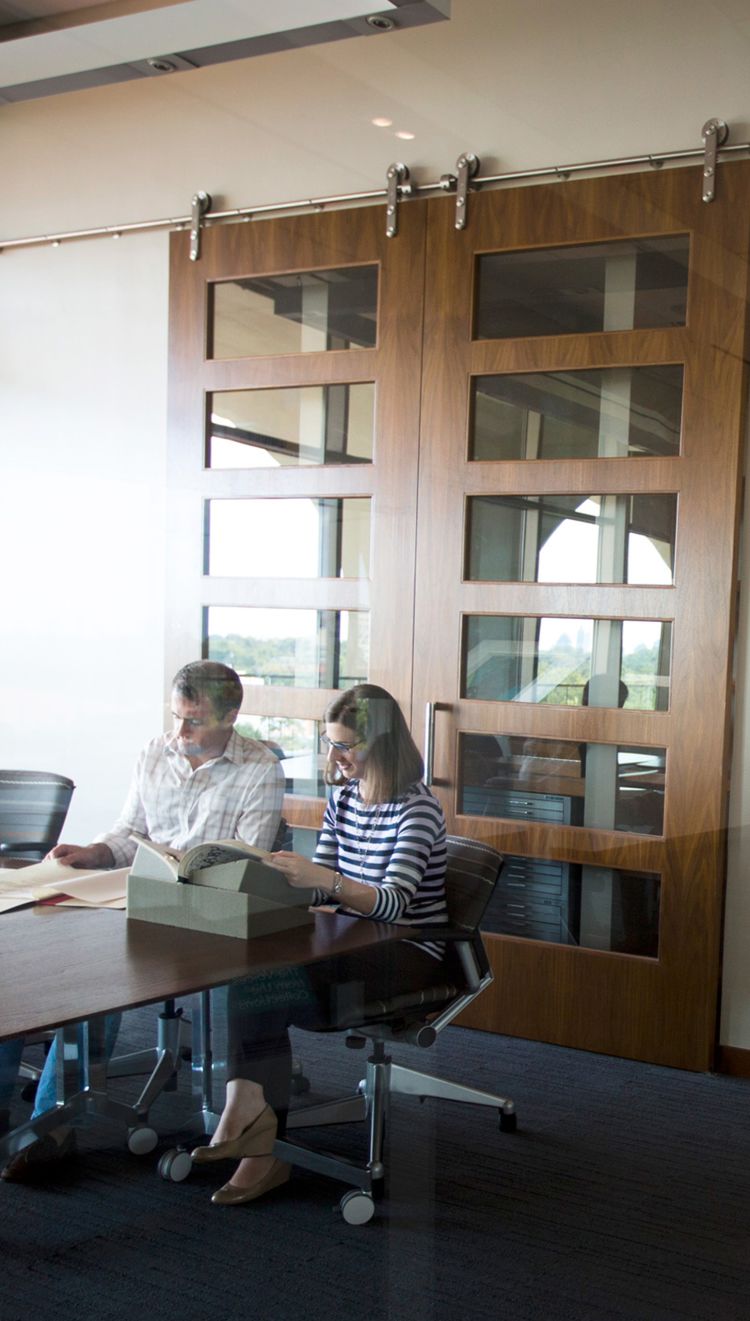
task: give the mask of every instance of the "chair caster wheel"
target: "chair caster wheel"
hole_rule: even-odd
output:
[[[310,1079],[302,1074],[297,1075],[293,1075],[291,1081],[291,1093],[294,1095],[301,1095],[309,1092],[311,1087]]]
[[[515,1111],[509,1112],[501,1110],[500,1113],[499,1126],[501,1131],[511,1133],[517,1131],[517,1116]]]
[[[161,1177],[167,1181],[180,1182],[184,1181],[190,1173],[192,1168],[192,1161],[189,1151],[181,1149],[171,1149],[162,1155],[158,1164],[158,1171]]]
[[[153,1151],[158,1142],[158,1134],[151,1128],[145,1125],[129,1129],[127,1141],[128,1148],[133,1155],[146,1155]]]
[[[375,1212],[374,1200],[370,1194],[361,1190],[354,1189],[346,1193],[341,1199],[339,1206],[343,1218],[346,1223],[352,1225],[360,1225],[368,1223],[372,1218]]]

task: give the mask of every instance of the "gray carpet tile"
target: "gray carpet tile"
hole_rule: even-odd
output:
[[[214,1208],[209,1195],[232,1168],[195,1170],[184,1184],[166,1183],[156,1172],[157,1153],[139,1158],[128,1153],[120,1127],[106,1120],[88,1121],[80,1134],[81,1154],[36,1187],[0,1183],[3,1321],[58,1321],[69,1316],[124,1321],[146,1314],[162,1321],[247,1321],[325,1321],[365,1314],[374,1321],[517,1321],[750,1321],[750,1084],[737,1079],[693,1074],[459,1029],[448,1029],[431,1052],[400,1047],[393,1058],[514,1097],[520,1114],[517,1134],[500,1133],[495,1112],[442,1102],[397,1098],[389,1125],[390,1178],[373,1222],[361,1228],[345,1225],[336,1207],[344,1186],[298,1170],[290,1184],[255,1204],[237,1208]],[[345,1049],[341,1037],[295,1033],[295,1045],[313,1085],[309,1100],[354,1089],[364,1057]],[[184,1068],[178,1092],[160,1097],[151,1114],[165,1150],[190,1112],[189,1068]],[[147,1010],[128,1016],[121,1032],[120,1049],[151,1043],[153,1014]],[[343,1126],[327,1137],[340,1152],[355,1157],[364,1149],[359,1130]],[[117,1091],[133,1095],[134,1083],[121,1082]]]

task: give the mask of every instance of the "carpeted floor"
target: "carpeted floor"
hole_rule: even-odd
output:
[[[1,1321],[138,1321],[145,1315],[161,1321],[331,1321],[363,1315],[376,1321],[532,1321],[750,1321],[750,1082],[687,1073],[451,1028],[432,1051],[397,1050],[393,1057],[515,1098],[520,1118],[516,1135],[499,1133],[496,1112],[439,1102],[398,1099],[390,1116],[390,1188],[372,1223],[359,1228],[345,1225],[336,1209],[343,1186],[297,1171],[291,1184],[257,1203],[237,1208],[213,1208],[209,1194],[232,1170],[198,1171],[182,1184],[167,1183],[156,1174],[156,1155],[133,1157],[116,1125],[97,1120],[81,1134],[81,1156],[39,1187],[0,1183]],[[298,1033],[295,1042],[318,1097],[352,1090],[363,1058],[345,1049],[340,1038]],[[167,1148],[191,1107],[187,1067],[178,1094],[162,1097],[151,1114]],[[127,1018],[119,1042],[124,1049],[152,1043],[153,1011],[142,1011]],[[352,1127],[336,1133],[340,1149],[356,1155],[360,1135]]]

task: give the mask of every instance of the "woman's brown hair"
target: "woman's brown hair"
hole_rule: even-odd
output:
[[[342,693],[332,700],[323,715],[326,723],[343,725],[354,733],[366,759],[366,778],[374,802],[384,802],[398,798],[413,784],[422,779],[423,762],[398,704],[391,694],[377,685],[360,684]],[[334,776],[325,775],[329,784],[343,783],[337,767]]]

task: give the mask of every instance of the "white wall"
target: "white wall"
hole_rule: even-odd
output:
[[[140,743],[162,727],[167,276],[167,238],[160,234],[131,243],[83,244],[17,252],[1,262],[0,283],[3,310],[0,349],[2,404],[2,508],[0,546],[3,585],[0,720],[0,764],[68,773],[77,784],[65,836],[80,843],[108,824],[126,790],[129,770]]]
[[[3,180],[2,232],[5,238],[187,213],[192,192],[204,186],[222,207],[381,187],[390,161],[405,159],[416,181],[438,178],[465,148],[480,154],[483,173],[700,145],[702,122],[714,115],[730,121],[732,142],[750,139],[750,10],[746,0],[644,0],[582,0],[561,6],[557,0],[453,0],[453,20],[427,28],[288,52],[215,68],[0,108],[0,176]],[[65,836],[81,841],[109,823],[124,791],[134,751],[162,722],[167,239],[153,234],[4,252],[0,257],[0,395],[3,484],[0,548],[3,582],[0,720],[0,764],[67,770],[79,783]],[[722,1041],[750,1049],[750,901],[742,858],[748,818],[744,789],[750,757],[746,648],[738,672],[739,719],[736,742]],[[378,114],[393,118],[387,130],[371,125]],[[410,142],[394,138],[399,127],[416,134]]]

